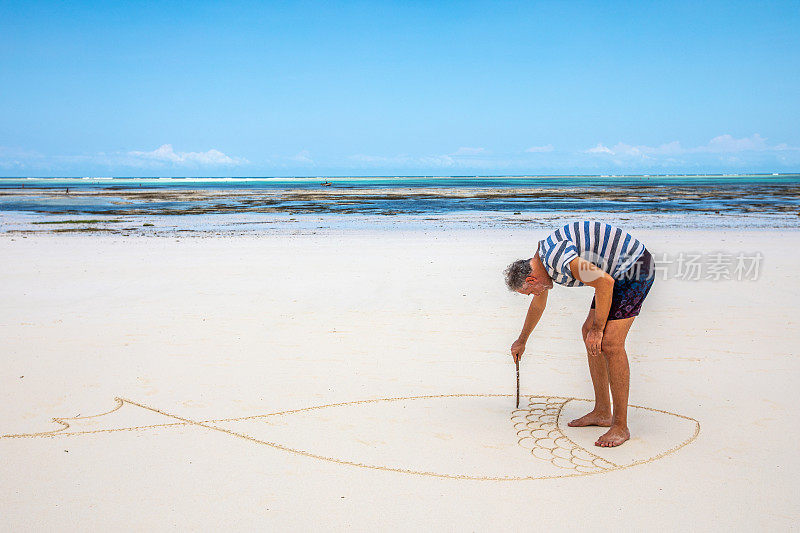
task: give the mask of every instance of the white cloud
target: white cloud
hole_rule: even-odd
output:
[[[356,154],[349,156],[349,159],[357,162],[368,163],[380,163],[389,162],[390,158],[385,157],[381,156],[375,156],[364,154]]]
[[[480,165],[483,160],[492,160],[490,153],[485,148],[479,147],[459,147],[455,152],[447,154],[436,154],[430,155],[410,156],[406,154],[400,154],[393,156],[378,156],[363,154],[357,154],[349,156],[348,159],[361,163],[373,165],[382,164],[409,166],[457,167],[467,165]]]
[[[42,172],[57,173],[127,172],[123,169],[151,169],[158,170],[167,167],[201,168],[226,167],[248,164],[248,159],[229,156],[219,150],[213,149],[203,152],[178,152],[169,144],[164,144],[152,151],[98,152],[92,154],[46,155],[35,152],[0,147],[0,168],[17,168]]]
[[[525,150],[525,152],[530,153],[546,153],[554,151],[554,148],[552,144],[548,144],[543,146],[533,146]]]
[[[481,147],[459,147],[457,151],[449,155],[458,156],[472,156],[479,155],[485,153],[485,149]]]
[[[585,150],[586,153],[593,153],[597,154],[604,153],[614,155],[613,151],[604,145],[599,142],[595,147]]]
[[[703,144],[687,147],[676,141],[653,146],[628,144],[621,142],[614,144],[599,143],[585,150],[573,151],[555,150],[552,144],[539,145],[507,152],[464,146],[448,153],[372,155],[362,153],[348,156],[338,155],[315,158],[310,150],[305,149],[295,153],[273,154],[270,158],[262,157],[257,164],[216,150],[189,152],[176,151],[172,144],[164,144],[153,150],[142,150],[64,155],[48,155],[19,148],[0,147],[0,173],[18,175],[29,174],[48,175],[111,174],[125,175],[171,173],[227,173],[241,165],[269,174],[283,169],[287,172],[296,173],[303,168],[343,173],[365,168],[378,173],[414,173],[452,175],[479,173],[494,174],[506,172],[519,173],[570,170],[612,171],[616,168],[629,170],[659,168],[671,171],[736,167],[771,170],[795,170],[800,163],[800,147],[786,143],[772,144],[758,133],[741,139],[724,133]]]
[[[410,167],[421,166],[450,167],[465,164],[473,165],[481,161],[474,156],[488,156],[488,152],[484,148],[478,147],[460,147],[455,152],[448,154],[441,154],[412,156],[405,154],[400,154],[392,156],[383,156],[363,154],[356,154],[348,156],[348,160],[372,166],[385,165],[397,165]]]
[[[679,141],[673,141],[669,143],[665,143],[660,145],[649,153],[655,154],[670,155],[681,153],[683,149],[681,146]]]
[[[734,153],[746,151],[760,151],[774,149],[774,147],[767,146],[766,139],[756,133],[750,137],[737,139],[729,134],[720,135],[710,140],[708,144],[703,146],[697,147],[695,151],[700,152],[723,153]]]
[[[175,165],[184,165],[193,166],[202,165],[225,166],[242,164],[248,162],[244,159],[231,157],[216,149],[211,149],[205,152],[176,152],[171,144],[165,144],[151,151],[130,151],[126,154],[133,158],[148,162],[165,163],[171,163]]]
[[[655,155],[668,155],[681,153],[684,151],[677,140],[672,142],[663,144],[655,147],[643,145],[631,145],[624,143],[618,143],[612,147],[608,147],[600,143],[595,147],[585,150],[584,153],[597,154],[606,154],[616,156],[624,156],[646,158]]]
[[[413,169],[423,168],[458,169],[482,169],[505,168],[528,168],[530,164],[530,157],[525,157],[519,151],[512,154],[496,154],[482,147],[459,147],[455,152],[444,154],[418,155],[414,156],[403,154],[391,156],[384,156],[364,154],[351,155],[346,159],[367,168],[394,167]],[[529,148],[526,152],[533,153],[537,152],[544,153],[555,151],[552,145],[547,145]]]
[[[423,166],[440,167],[450,167],[459,165],[458,160],[448,155],[442,155],[420,156],[416,157],[403,154],[392,156],[376,156],[364,154],[356,154],[348,157],[349,160],[362,164],[366,166],[375,167],[392,165],[406,167],[419,167]]]
[[[41,163],[45,159],[43,155],[37,152],[33,151],[10,147],[0,146],[0,168],[9,169],[23,169],[33,163]]]
[[[315,162],[311,155],[310,150],[302,150],[288,159],[301,163],[309,164],[313,165]]]
[[[713,138],[707,144],[691,148],[683,148],[678,140],[656,146],[638,145],[629,145],[621,142],[611,147],[599,143],[595,147],[587,149],[584,153],[645,159],[649,159],[654,156],[665,155],[696,154],[704,153],[715,154],[732,154],[746,152],[791,151],[799,149],[783,143],[773,146],[767,145],[767,139],[757,134],[747,137],[738,139],[729,134],[725,134]]]

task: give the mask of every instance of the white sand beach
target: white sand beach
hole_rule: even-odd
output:
[[[514,413],[514,365],[508,351],[521,326],[529,299],[506,290],[500,273],[511,260],[531,256],[546,230],[518,228],[323,231],[316,235],[258,234],[240,236],[0,235],[4,279],[0,309],[3,368],[0,405],[0,510],[4,530],[275,530],[601,530],[789,530],[797,528],[800,508],[796,494],[800,465],[798,326],[800,235],[796,230],[633,230],[653,253],[763,253],[757,280],[658,279],[628,338],[631,378],[631,441],[616,449],[599,450],[591,444],[603,429],[565,427],[564,422],[588,407],[592,392],[580,331],[593,290],[556,287],[521,364],[524,413]]]

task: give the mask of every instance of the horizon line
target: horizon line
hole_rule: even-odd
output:
[[[394,174],[388,175],[296,175],[274,176],[135,176],[0,176],[1,180],[44,180],[55,179],[88,180],[170,180],[176,179],[189,180],[195,179],[210,180],[267,180],[290,179],[320,179],[327,180],[350,179],[412,179],[416,178],[429,179],[474,179],[497,178],[568,178],[599,177],[603,178],[652,177],[771,177],[794,176],[800,175],[800,171],[794,172],[763,172],[741,173],[686,173],[610,174],[503,174],[467,175],[415,174],[403,175]]]

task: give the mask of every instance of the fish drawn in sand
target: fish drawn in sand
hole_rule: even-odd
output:
[[[25,434],[3,435],[0,439],[80,436],[84,437],[115,432],[145,433],[157,429],[189,432],[212,431],[284,452],[350,466],[409,474],[457,479],[507,481],[572,477],[605,473],[648,463],[665,457],[692,442],[699,435],[700,423],[693,418],[648,407],[630,406],[628,416],[634,437],[622,446],[614,448],[599,448],[592,445],[605,428],[570,428],[566,423],[591,409],[591,400],[556,396],[523,396],[522,408],[510,410],[512,395],[490,394],[452,394],[374,399],[330,404],[242,417],[206,420],[195,420],[124,398],[116,398],[116,407],[96,415],[53,419],[60,427],[51,431]]]

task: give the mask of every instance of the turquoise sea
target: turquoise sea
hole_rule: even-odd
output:
[[[474,212],[489,213],[593,212],[618,213],[681,213],[685,212],[782,214],[800,213],[800,174],[753,175],[546,176],[508,177],[392,177],[204,178],[191,177],[147,178],[105,177],[64,178],[0,178],[0,212],[72,215],[184,215],[226,213],[267,213],[299,215],[308,213],[388,215],[409,214],[418,215]]]

